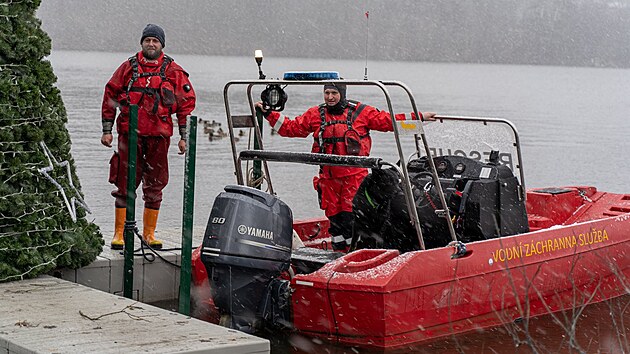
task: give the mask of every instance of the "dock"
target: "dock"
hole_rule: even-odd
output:
[[[167,250],[181,247],[181,228],[164,228],[155,234],[163,242],[165,250],[157,252],[164,260],[158,257],[153,258],[134,257],[134,279],[132,291],[133,299],[146,303],[152,303],[177,299],[179,295],[179,280],[181,260],[181,252],[177,250]],[[109,245],[113,231],[104,230],[105,245],[101,253],[93,263],[78,269],[57,269],[51,275],[66,280],[80,284],[109,293],[123,296],[123,277],[124,259],[123,252],[119,250],[112,250]],[[201,244],[204,229],[199,227],[194,230],[193,248]],[[135,248],[139,248],[140,241],[135,239]],[[146,254],[152,253],[146,250]]]
[[[108,244],[110,239],[106,236],[106,244],[102,252],[92,264],[79,269],[57,269],[49,275],[27,280],[0,283],[0,354],[47,353],[126,353],[139,352],[162,353],[222,353],[231,354],[270,353],[270,344],[268,340],[186,316],[147,304],[177,299],[179,294],[179,280],[181,253],[177,250],[159,252],[166,262],[159,258],[152,261],[139,256],[134,257],[133,299],[122,297],[124,257],[120,251],[111,250]],[[179,247],[181,230],[167,229],[159,233],[166,249]],[[197,236],[204,231],[196,230]],[[195,240],[193,246],[201,241]]]
[[[140,352],[163,353],[219,353],[223,354],[270,353],[269,341],[234,330],[222,327],[126,298],[90,288],[86,286],[50,276],[42,276],[37,278],[0,284],[2,310],[0,314],[0,353],[127,353]]]

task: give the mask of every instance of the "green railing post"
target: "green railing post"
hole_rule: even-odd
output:
[[[128,152],[127,160],[128,164],[127,179],[126,217],[124,232],[124,264],[123,287],[123,293],[124,297],[133,299],[133,280],[134,254],[134,234],[135,224],[136,176],[137,140],[138,112],[138,105],[131,105],[129,112]]]
[[[184,176],[183,225],[182,236],[181,265],[180,275],[179,308],[179,313],[189,316],[190,314],[191,263],[192,251],[192,235],[194,203],[195,162],[196,148],[197,116],[190,116],[187,123],[188,129],[188,135],[185,159]]]
[[[258,183],[263,176],[262,169],[262,161],[256,159],[253,163],[253,180],[257,182],[254,187],[258,189],[262,189],[261,188],[262,183]],[[257,108],[256,113],[257,125],[260,131],[260,135],[262,136],[263,128],[263,117],[262,112]],[[254,150],[260,150],[260,143],[258,139],[257,134],[254,134]]]

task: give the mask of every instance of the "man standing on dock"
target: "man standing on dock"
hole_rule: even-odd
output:
[[[148,24],[144,29],[140,40],[141,50],[120,65],[106,85],[102,105],[102,131],[101,144],[111,148],[113,140],[112,129],[115,121],[118,134],[118,149],[110,160],[109,182],[114,184],[118,188],[111,193],[115,198],[115,226],[114,235],[111,245],[112,249],[122,249],[124,245],[123,231],[126,214],[126,202],[127,190],[129,110],[130,105],[138,105],[138,131],[136,189],[142,180],[144,205],[143,224],[143,238],[151,248],[160,249],[163,244],[154,236],[162,197],[162,191],[167,184],[169,179],[168,160],[168,151],[173,130],[172,114],[176,114],[180,137],[178,145],[180,155],[186,153],[186,119],[195,108],[196,96],[186,72],[162,51],[165,46],[165,34],[162,28],[153,24]],[[117,108],[120,112],[116,118]]]
[[[393,131],[393,122],[389,113],[368,105],[346,99],[346,85],[341,83],[324,84],[324,103],[310,108],[303,115],[290,119],[275,111],[265,111],[262,101],[255,105],[264,112],[264,116],[279,135],[287,137],[306,137],[312,133],[314,138],[312,153],[319,153],[341,155],[369,156],[372,142],[369,132],[373,130],[388,132]],[[320,167],[319,175],[314,177],[314,186],[318,193],[321,207],[330,222],[329,232],[331,236],[333,249],[343,251],[349,247],[352,239],[353,216],[352,211],[353,199],[361,183],[368,173],[366,168],[324,165]],[[422,120],[434,120],[435,113],[429,112],[420,115]],[[396,114],[396,120],[405,120],[405,114]]]

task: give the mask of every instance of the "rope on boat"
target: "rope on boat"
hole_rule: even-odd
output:
[[[267,177],[263,174],[258,178],[254,180],[254,172],[253,174],[254,168],[252,167],[248,169],[248,171],[247,186],[251,187],[256,188],[260,187],[263,183],[267,181]],[[268,188],[266,191],[268,192]]]

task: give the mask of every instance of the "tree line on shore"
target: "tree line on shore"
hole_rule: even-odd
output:
[[[470,0],[431,1],[397,0],[347,1],[319,0],[294,2],[277,0],[260,3],[244,0],[225,2],[168,1],[164,0],[140,1],[107,0],[87,3],[79,0],[50,0],[43,3],[38,15],[43,21],[44,28],[53,39],[53,49],[116,51],[126,52],[137,49],[139,32],[147,22],[161,24],[167,31],[167,51],[174,53],[213,55],[251,55],[254,49],[263,48],[267,54],[279,57],[300,57],[364,60],[366,53],[371,60],[390,60],[614,67],[630,67],[629,33],[630,29],[630,0],[503,0]]]

